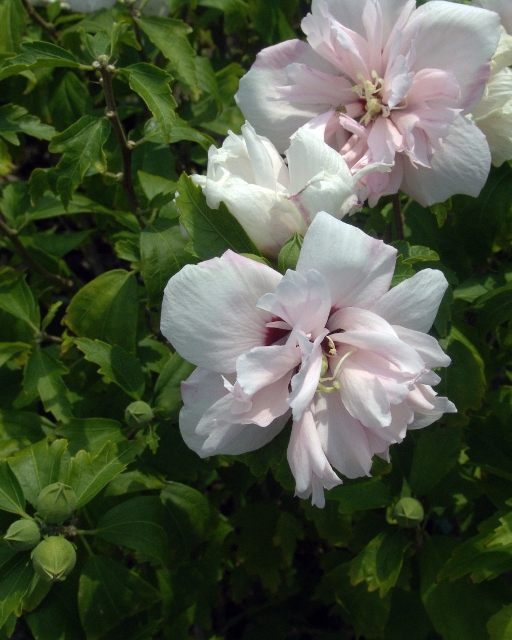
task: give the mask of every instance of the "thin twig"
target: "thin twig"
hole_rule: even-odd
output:
[[[149,59],[144,49],[141,30],[138,24],[134,18],[132,22],[134,28],[135,36],[138,43],[141,48],[139,53],[143,62],[149,63]],[[134,17],[132,14],[132,18]]]
[[[403,221],[400,202],[399,193],[395,193],[391,197],[393,205],[394,216],[395,236],[396,240],[404,240]]]
[[[113,65],[108,64],[108,61],[100,61],[99,71],[100,71],[107,109],[106,114],[111,122],[121,150],[123,169],[123,175],[122,184],[129,201],[133,213],[142,229],[146,226],[145,222],[141,214],[140,207],[133,183],[132,178],[132,166],[131,157],[133,149],[133,143],[127,139],[117,111],[115,99],[112,84],[112,77]]]
[[[18,232],[10,227],[0,215],[0,234],[10,240],[15,253],[21,258],[26,265],[33,269],[33,271],[45,280],[54,285],[72,291],[76,291],[76,286],[73,280],[64,278],[48,271],[37,262],[30,254],[18,238]]]
[[[59,35],[52,24],[47,22],[42,17],[34,8],[30,3],[29,0],[22,0],[23,5],[25,9],[31,18],[36,22],[58,43],[60,43]]]

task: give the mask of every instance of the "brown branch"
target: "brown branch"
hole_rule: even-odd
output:
[[[395,240],[404,240],[403,219],[401,209],[399,193],[396,193],[391,196],[393,207],[394,214]]]
[[[23,262],[42,278],[55,286],[72,291],[78,290],[73,280],[64,278],[48,271],[35,260],[26,249],[19,239],[17,231],[8,226],[2,215],[0,218],[0,234],[10,241],[16,254],[21,258]]]
[[[127,139],[118,114],[112,84],[112,74],[114,68],[106,58],[93,64],[100,71],[107,109],[106,115],[111,122],[121,150],[122,157],[123,171],[122,184],[131,206],[132,211],[136,218],[141,228],[145,228],[146,224],[141,214],[140,206],[135,191],[132,179],[132,159],[133,143]]]
[[[59,35],[52,24],[47,22],[42,17],[35,9],[28,0],[22,0],[22,3],[26,11],[32,19],[37,23],[58,43],[60,43]]]

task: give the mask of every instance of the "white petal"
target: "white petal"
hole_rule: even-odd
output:
[[[384,295],[369,309],[384,318],[392,325],[397,325],[417,331],[428,332],[433,323],[443,296],[448,284],[442,272],[438,270],[424,269],[408,279],[402,282]]]
[[[260,135],[266,135],[281,153],[289,147],[290,138],[297,129],[311,119],[327,111],[331,105],[301,103],[284,100],[279,89],[290,84],[287,74],[287,66],[296,63],[304,64],[318,70],[338,75],[333,67],[314,52],[307,43],[297,40],[290,40],[265,49],[258,54],[255,62],[247,74],[241,79],[238,92],[235,97],[238,105],[246,118]]]
[[[303,413],[310,404],[315,394],[320,377],[322,362],[322,354],[321,343],[327,332],[327,330],[316,339],[314,343],[310,343],[306,338],[300,335],[298,336],[303,354],[302,366],[300,370],[291,380],[292,392],[287,402],[292,409],[295,422],[302,418]]]
[[[424,206],[429,206],[435,203],[443,202],[455,194],[463,194],[475,197],[479,194],[487,179],[491,160],[489,148],[484,134],[472,123],[461,116],[455,119],[451,134],[444,139],[442,150],[437,150],[431,158],[431,169],[420,166],[415,167],[404,157],[404,177],[401,189]]]
[[[322,448],[315,423],[315,418],[310,408],[304,412],[302,420],[293,423],[292,432],[287,452],[287,458],[296,482],[296,494],[302,497],[308,497],[313,490],[313,476],[317,477],[323,486],[329,489],[343,482],[333,471]],[[319,506],[318,495],[315,502]]]
[[[512,5],[509,0],[472,0],[473,5],[492,11],[497,12],[501,18],[501,22],[507,31],[507,32],[512,34]]]
[[[373,453],[370,448],[367,436],[367,430],[347,412],[341,401],[339,394],[333,393],[331,394],[318,394],[316,400],[315,415],[318,427],[318,433],[324,450],[330,463],[341,473],[348,478],[354,478],[370,475]]]
[[[415,41],[416,56],[415,61],[411,67],[414,72],[424,68],[436,68],[454,72],[461,90],[461,106],[468,110],[481,99],[488,78],[490,61],[496,50],[500,35],[499,26],[499,18],[495,14],[461,4],[436,0],[431,0],[417,9],[407,26],[414,29],[419,21],[421,26]]]
[[[389,426],[391,418],[390,404],[385,390],[378,377],[373,375],[362,369],[353,367],[348,364],[343,369],[339,376],[341,387],[341,396],[344,405],[352,417],[362,423],[365,427],[378,428]]]
[[[300,364],[301,358],[300,348],[288,343],[284,345],[275,345],[255,348],[238,358],[236,366],[237,372],[237,379],[246,394],[252,395],[263,388],[274,383]]]
[[[409,329],[395,325],[394,328],[399,338],[414,348],[424,361],[428,368],[437,367],[445,367],[449,365],[451,360],[444,352],[435,338],[425,333]]]
[[[396,259],[396,249],[370,237],[355,227],[342,222],[321,211],[315,218],[306,234],[296,270],[304,274],[310,269],[318,270],[328,283],[331,293],[332,307],[337,308],[348,306],[369,307],[388,290],[393,273]]]
[[[216,258],[197,265],[187,265],[168,282],[164,294],[161,319],[161,331],[177,351],[188,361],[213,371],[225,373],[234,372],[237,358],[254,347],[266,344],[267,331],[266,322],[272,320],[270,315],[256,307],[258,299],[265,293],[274,291],[283,276],[267,266],[234,253],[228,250],[221,258]]]

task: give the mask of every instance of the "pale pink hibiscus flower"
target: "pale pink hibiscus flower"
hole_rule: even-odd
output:
[[[372,207],[381,195],[396,193],[400,188],[424,206],[443,201],[455,193],[477,196],[487,178],[490,166],[490,153],[485,137],[465,116],[480,101],[489,77],[490,61],[496,49],[500,34],[498,16],[482,9],[440,0],[433,0],[416,9],[414,0],[313,0],[312,11],[301,22],[308,41],[291,40],[262,50],[251,69],[241,81],[237,101],[244,115],[260,135],[266,135],[281,152],[287,148],[289,138],[301,126],[306,126],[340,152],[353,172],[373,162],[396,163],[390,174],[371,173],[364,178]]]
[[[437,396],[431,387],[441,380],[431,368],[448,365],[450,361],[433,337],[426,334],[433,322],[447,284],[442,272],[426,268],[389,291],[397,250],[320,211],[308,229],[296,269],[283,275],[263,264],[227,251],[223,256],[195,265],[188,265],[171,278],[165,290],[161,323],[162,332],[185,359],[199,366],[182,386],[184,406],[180,414],[180,430],[188,446],[203,457],[216,454],[239,454],[261,448],[282,430],[291,416],[293,422],[287,458],[296,481],[296,494],[304,498],[313,495],[313,504],[324,506],[324,488],[329,489],[343,482],[334,469],[349,478],[369,475],[374,454],[387,458],[390,444],[401,442],[408,430],[424,427],[456,408],[448,399]]]

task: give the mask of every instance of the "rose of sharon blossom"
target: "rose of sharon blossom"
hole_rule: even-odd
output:
[[[490,160],[488,145],[481,131],[465,117],[482,97],[489,74],[490,63],[499,39],[498,17],[481,9],[451,2],[433,0],[416,9],[414,0],[312,0],[312,11],[301,22],[308,41],[290,40],[262,50],[251,69],[241,81],[237,99],[239,107],[260,135],[265,135],[283,152],[288,138],[301,126],[306,126],[339,151],[353,172],[372,162],[396,163],[390,174],[371,173],[364,178],[372,207],[381,195],[394,193],[401,189],[424,206],[445,200],[456,192],[477,196],[488,175]]]
[[[318,211],[323,210],[338,218],[360,209],[366,197],[366,189],[356,184],[369,171],[390,171],[390,166],[383,164],[371,164],[353,176],[341,156],[326,144],[311,133],[299,129],[291,141],[290,147],[286,153],[288,166],[284,162],[279,153],[268,139],[257,135],[250,124],[246,123],[242,128],[242,135],[238,136],[230,132],[219,150],[213,146],[209,148],[207,176],[191,175],[192,180],[202,187],[209,207],[216,209],[223,200],[262,253],[276,258],[285,241],[296,232],[303,235]]]
[[[433,337],[426,334],[434,319],[447,284],[442,272],[426,268],[389,291],[397,250],[320,211],[306,233],[296,271],[288,270],[284,276],[267,266],[229,251],[220,258],[185,267],[171,279],[165,289],[161,323],[162,332],[183,357],[198,366],[182,387],[184,406],[180,414],[180,429],[187,445],[202,457],[217,454],[239,454],[261,448],[281,431],[291,416],[293,423],[287,457],[296,482],[296,494],[303,498],[313,495],[313,504],[324,506],[324,490],[342,483],[335,470],[349,478],[369,475],[374,453],[387,459],[389,446],[402,440],[408,430],[424,427],[456,408],[448,399],[436,396],[432,387],[441,380],[431,368],[448,365],[450,361]]]
[[[470,117],[485,135],[490,148],[493,165],[500,166],[507,160],[512,158],[512,71],[509,67],[512,63],[512,36],[504,30],[505,25],[512,30],[512,2],[508,0],[506,3],[494,0],[474,0],[473,4],[498,12],[502,22],[502,32],[496,53],[491,63],[491,75],[481,101],[472,109]]]

